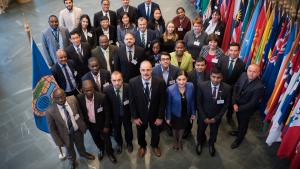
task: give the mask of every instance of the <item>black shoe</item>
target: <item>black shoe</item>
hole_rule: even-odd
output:
[[[116,150],[117,154],[121,154],[122,152],[122,146],[121,145],[117,145],[116,148]]]
[[[233,136],[237,136],[238,135],[238,131],[232,130],[234,131],[230,131],[229,134],[229,135]]]
[[[132,153],[133,151],[133,145],[131,144],[127,144],[127,149],[129,153]]]
[[[70,159],[68,168],[71,169],[75,169],[77,165],[77,162],[74,160],[75,161],[71,160]]]
[[[238,148],[241,142],[240,142],[237,140],[235,140],[231,145],[231,149],[233,149]]]
[[[103,151],[99,151],[98,156],[98,160],[101,161],[102,160],[104,156],[104,152]]]
[[[189,137],[191,133],[191,131],[185,131],[182,138],[185,139]]]
[[[214,156],[216,151],[214,145],[215,144],[210,144],[209,147],[209,152],[211,156]]]
[[[199,156],[201,154],[203,146],[203,143],[199,144],[197,144],[196,148],[196,152]]]
[[[114,164],[118,163],[117,162],[117,160],[115,156],[113,155],[115,154],[108,154],[108,157],[110,161]]]
[[[87,152],[83,153],[85,154],[81,154],[81,157],[83,157],[89,160],[94,160],[95,158],[93,155]]]

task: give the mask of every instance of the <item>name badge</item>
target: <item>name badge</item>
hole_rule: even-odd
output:
[[[155,63],[155,66],[161,65],[159,63]]]
[[[215,31],[215,34],[220,36],[220,31]]]
[[[132,59],[131,63],[135,65],[137,64],[137,61],[134,59]]]
[[[103,83],[103,87],[107,87],[109,84],[107,81],[104,85]]]
[[[129,104],[129,100],[126,100],[123,102],[124,106]]]
[[[92,38],[93,35],[89,32],[88,31],[87,36]]]
[[[182,32],[180,31],[183,31],[183,29],[184,28],[180,27],[179,26],[178,31]]]
[[[170,80],[172,81],[169,81],[170,86],[171,85],[175,83],[175,80]]]
[[[77,114],[74,116],[75,120],[78,120],[79,118],[79,114]]]
[[[200,46],[200,42],[198,41],[194,41],[194,45],[196,46]]]
[[[103,111],[103,107],[99,107],[97,110],[97,113],[99,113]]]
[[[112,65],[114,65],[114,61],[112,59]]]
[[[217,100],[217,104],[224,104],[224,100]]]
[[[212,60],[213,63],[218,63],[218,59],[214,58]]]
[[[78,72],[77,74],[77,71],[74,71],[74,76],[77,76]]]

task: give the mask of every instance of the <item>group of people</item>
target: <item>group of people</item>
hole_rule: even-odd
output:
[[[83,13],[82,9],[73,6],[73,0],[64,0],[65,8],[60,12],[59,16],[49,15],[49,28],[42,32],[42,41],[46,60],[59,87],[53,91],[53,104],[48,108],[46,115],[51,135],[57,146],[64,146],[67,151],[67,156],[70,161],[70,168],[76,168],[76,154],[74,149],[75,145],[79,155],[93,161],[95,156],[85,151],[83,135],[88,129],[99,151],[97,159],[102,160],[105,152],[112,163],[118,163],[114,153],[122,153],[124,146],[130,154],[134,148],[132,142],[133,138],[132,123],[136,125],[139,148],[138,156],[143,158],[147,149],[147,142],[145,138],[145,133],[149,125],[151,132],[151,146],[155,156],[160,157],[162,152],[159,146],[160,133],[164,128],[174,139],[173,150],[178,151],[183,149],[183,138],[190,135],[194,120],[198,120],[196,153],[200,155],[207,139],[205,132],[210,125],[210,134],[208,144],[210,155],[214,156],[216,151],[214,145],[217,138],[218,129],[224,113],[229,124],[233,123],[232,115],[236,112],[238,124],[237,130],[230,131],[229,134],[236,137],[230,148],[238,148],[246,134],[250,118],[256,110],[263,93],[264,87],[259,77],[260,73],[260,66],[253,64],[249,65],[246,70],[245,64],[239,57],[240,46],[236,43],[231,43],[229,50],[225,53],[218,47],[222,41],[225,24],[220,21],[220,14],[219,10],[214,10],[210,19],[203,24],[202,20],[198,17],[191,21],[185,14],[184,8],[180,7],[176,10],[177,15],[170,21],[165,23],[159,5],[150,0],[146,0],[136,8],[130,5],[128,0],[121,0],[123,5],[115,12],[110,9],[110,0],[101,0],[102,11],[95,13],[92,26],[89,16]],[[114,152],[110,138],[112,134],[117,143]],[[122,125],[124,129],[126,145],[123,141]]]

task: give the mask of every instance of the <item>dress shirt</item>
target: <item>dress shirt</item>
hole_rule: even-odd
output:
[[[146,15],[148,17],[147,15],[148,13],[148,5],[149,7],[149,18],[151,16],[151,11],[152,3],[149,4],[149,5],[145,3],[144,2]],[[147,19],[148,19],[148,18],[147,18]]]
[[[75,132],[76,131],[78,130],[78,126],[75,119],[74,114],[72,110],[67,101],[66,101],[64,105],[65,105],[66,109],[68,112],[71,119],[72,124]],[[62,116],[62,118],[64,121],[67,128],[68,128],[67,119],[65,115],[65,114],[64,110],[62,106],[57,104],[57,106],[61,116]]]
[[[82,29],[83,32],[86,40],[88,41],[88,32],[89,31],[85,30]]]
[[[59,18],[59,22],[60,26],[66,27],[69,31],[70,32],[77,27],[80,21],[80,18],[83,13],[81,9],[76,7],[73,7],[72,11],[70,11],[66,8],[60,11]]]
[[[231,61],[232,60],[233,60],[232,64],[232,68],[233,70],[236,63],[237,59],[238,58],[233,59],[229,57],[229,59],[228,68],[229,68]]]
[[[130,60],[129,57],[129,51],[131,51],[132,59],[134,59],[134,54],[135,48],[133,45],[130,49],[127,45],[126,47],[126,51],[128,60]]]
[[[110,14],[109,16],[109,11],[106,12],[102,11],[103,15],[103,16],[107,16],[109,20],[109,24],[111,25]]]
[[[147,47],[147,30],[146,28],[145,32],[143,32],[139,31],[140,35],[141,43],[142,41],[142,37],[144,33],[145,44],[145,47]]]
[[[144,80],[142,77],[143,88],[144,86],[144,92],[146,88],[146,82],[148,82],[149,92],[149,98],[151,98],[151,84],[152,78],[149,80]]]
[[[163,78],[166,84],[168,83],[169,70],[169,66],[166,71],[163,67],[164,66],[161,66]]]
[[[211,20],[210,19],[208,27],[206,28],[205,32],[209,35],[213,33],[217,25],[217,21],[216,23],[211,22],[213,21]]]
[[[78,48],[79,48],[79,49],[81,53],[80,53],[82,57],[83,55],[83,51],[81,47],[81,43],[77,48],[77,46],[73,45],[74,48],[77,54],[78,54],[77,50],[78,52]],[[81,57],[80,59],[82,59]]]
[[[67,78],[66,71],[65,73],[63,66],[65,66],[59,63],[60,68],[61,68],[65,78],[66,82],[66,87],[65,92],[69,92],[73,91],[74,89],[73,90],[71,89],[71,85],[70,85],[68,80]],[[72,84],[75,88],[77,87],[75,79],[73,74],[68,65],[67,63],[66,65],[66,69],[70,77],[71,82]]]
[[[122,85],[120,89],[119,87],[119,93],[121,101],[122,103],[123,99],[123,87]],[[118,89],[114,88],[115,93],[117,96],[117,94],[116,90]]]
[[[102,30],[103,34],[107,36],[108,39],[110,39],[109,34],[109,28],[106,29],[108,30],[104,30],[102,27]]]
[[[89,122],[94,123],[96,123],[95,115],[94,102],[94,95],[92,99],[93,100],[89,100],[86,96],[85,98],[86,102],[86,107],[88,112]]]
[[[110,73],[111,71],[109,57],[109,48],[108,46],[106,50],[102,48],[101,49],[101,50],[104,55],[107,65],[107,69]]]
[[[100,70],[97,75],[95,75],[92,73],[91,73],[94,79],[94,80],[96,83],[98,85],[97,82],[98,80],[99,82],[99,84],[100,86],[96,86],[99,88],[99,91],[102,86],[101,85],[101,83]]]
[[[218,86],[214,86],[211,82],[211,87],[212,91],[211,91],[213,94],[214,87],[216,87],[216,97],[219,97],[218,96],[218,95],[220,84],[216,85]],[[217,99],[218,98],[216,98],[216,99]]]

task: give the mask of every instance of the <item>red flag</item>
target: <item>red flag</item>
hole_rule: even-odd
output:
[[[226,23],[227,23],[226,26],[223,39],[222,45],[221,49],[222,48],[225,53],[228,50],[230,41],[231,39],[232,30],[233,26],[233,19],[232,15],[233,17],[234,7],[235,2],[236,1],[232,0],[230,1],[229,16],[229,17]]]

